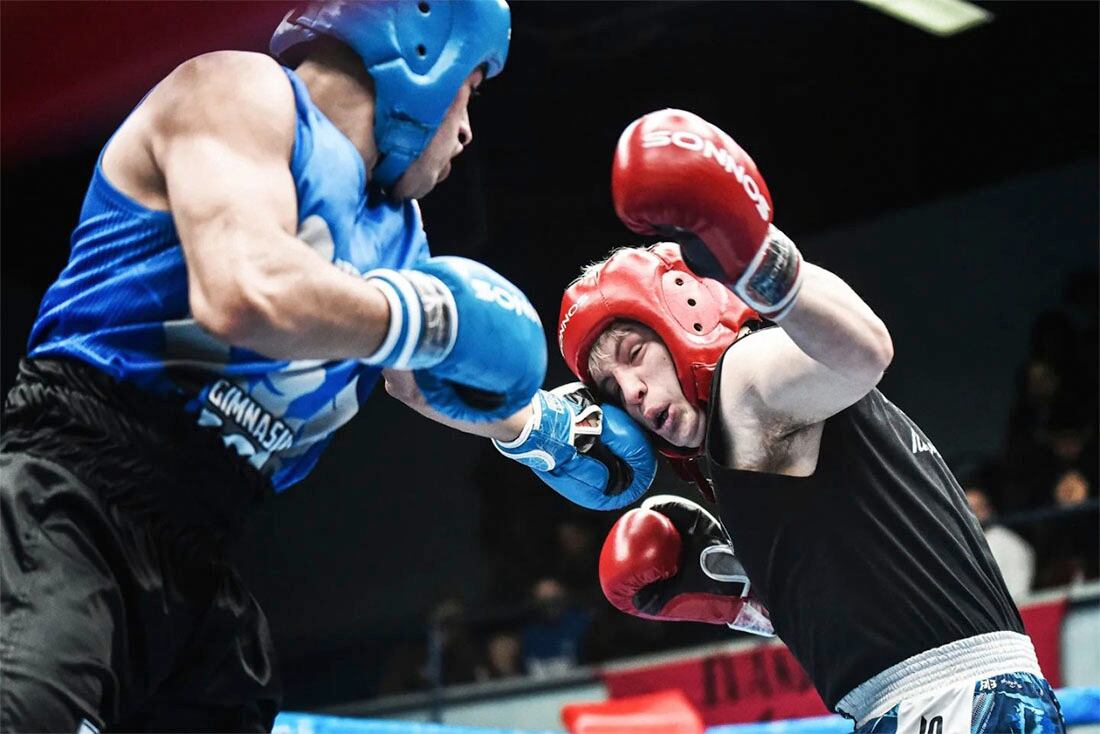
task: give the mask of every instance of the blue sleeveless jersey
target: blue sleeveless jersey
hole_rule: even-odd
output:
[[[75,358],[159,395],[181,397],[198,424],[220,432],[227,446],[245,457],[281,491],[308,475],[334,431],[356,414],[381,372],[358,361],[276,360],[217,340],[201,329],[190,315],[186,270],[179,238],[169,212],[148,210],[114,188],[103,174],[100,154],[71,243],[70,261],[44,298],[29,339],[28,352],[32,358]],[[285,69],[294,90],[297,114],[295,141],[290,166],[297,191],[299,237],[339,268],[358,275],[377,267],[405,268],[429,255],[417,204],[368,199],[363,160],[354,146],[310,100],[306,87],[294,73]]]

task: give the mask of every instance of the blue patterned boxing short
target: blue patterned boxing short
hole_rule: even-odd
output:
[[[1030,638],[1012,631],[1000,631],[961,639],[910,657],[881,672],[848,693],[836,706],[837,711],[855,722],[855,733],[863,734],[1064,734],[1065,726],[1059,704],[1051,687],[1043,677]]]
[[[854,730],[859,734],[996,734],[1063,734],[1065,729],[1059,704],[1052,689],[1046,680],[1031,673],[1008,673],[946,688],[938,692],[903,701],[884,714],[867,721]]]

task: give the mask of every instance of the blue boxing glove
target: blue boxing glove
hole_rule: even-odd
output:
[[[388,333],[377,351],[363,361],[369,364],[413,371],[415,381],[430,406],[450,418],[471,422],[489,422],[507,418],[527,405],[545,377],[547,354],[544,332],[539,316],[521,291],[497,273],[480,263],[460,257],[435,257],[417,263],[413,268],[399,271],[383,269],[369,271],[364,277],[379,287],[389,302],[391,317]]]
[[[583,383],[576,382],[548,391],[540,390],[531,402],[532,414],[519,437],[508,443],[493,441],[497,449],[504,455],[530,467],[540,479],[564,497],[577,504],[594,510],[616,510],[632,503],[648,490],[656,474],[656,456],[644,431],[623,411],[613,406],[599,406]]]

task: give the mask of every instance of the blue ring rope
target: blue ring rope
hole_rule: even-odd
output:
[[[277,717],[272,734],[561,734],[561,730],[537,730],[503,729],[442,725],[389,720],[375,720],[284,712]],[[851,734],[852,722],[836,715],[758,723],[715,726],[707,729],[705,734]],[[1100,686],[1061,688],[1057,694],[1067,726],[1100,724]]]

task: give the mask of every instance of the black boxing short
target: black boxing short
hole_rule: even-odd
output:
[[[0,603],[0,731],[76,731],[83,726],[129,731],[269,731],[280,704],[280,685],[271,638],[263,613],[226,558],[226,541],[236,534],[247,511],[268,489],[267,480],[224,449],[219,438],[198,429],[180,408],[118,384],[95,369],[77,362],[25,360],[4,407],[4,429],[0,444]]]

